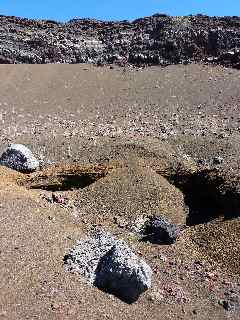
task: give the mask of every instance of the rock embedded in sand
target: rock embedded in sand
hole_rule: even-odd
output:
[[[144,260],[136,256],[125,244],[121,243],[116,243],[111,249],[102,259],[98,266],[96,278],[95,283],[97,287],[101,288],[106,291],[114,294],[126,302],[131,303],[137,300],[141,293],[145,291],[151,287],[151,279],[152,273],[151,269]]]
[[[144,219],[142,218],[137,220],[134,226],[132,226],[132,230],[140,236],[143,241],[148,241],[152,243],[159,244],[172,244],[176,242],[177,238],[178,237],[181,230],[181,226],[175,224],[168,220],[165,216],[161,215],[157,216],[153,216],[149,218]]]
[[[145,238],[151,242],[154,243],[166,244],[170,244],[175,243],[180,231],[180,227],[172,223],[163,216],[161,214],[160,216],[152,217],[146,222],[144,233],[146,236]]]
[[[91,237],[78,241],[76,246],[70,250],[69,254],[64,257],[67,271],[76,271],[86,278],[89,282],[105,292],[113,294],[122,300],[128,303],[134,303],[142,293],[151,287],[152,270],[145,261],[137,256],[133,252],[123,241],[117,240],[108,233],[103,232],[99,232]]]
[[[23,172],[31,172],[36,170],[39,166],[39,162],[32,153],[29,148],[21,144],[10,144],[0,157],[0,165],[2,165],[11,168],[11,169]]]
[[[89,283],[94,284],[95,278],[95,274],[98,264],[100,260],[111,248],[115,244],[115,239],[108,233],[102,232],[98,232],[91,237],[88,237],[84,239],[78,240],[76,244],[69,252],[64,258],[66,269],[68,271],[77,271],[78,273],[86,278]]]

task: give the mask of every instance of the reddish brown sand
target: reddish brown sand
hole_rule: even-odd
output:
[[[164,214],[175,223],[184,224],[186,220],[186,209],[183,193],[169,181],[169,175],[184,172],[191,174],[202,169],[216,167],[239,176],[239,149],[240,145],[238,105],[240,98],[240,71],[200,65],[172,66],[163,69],[154,67],[142,70],[98,68],[86,65],[15,65],[8,66],[0,65],[0,152],[10,142],[27,144],[38,158],[42,159],[48,168],[28,176],[0,166],[0,319],[203,319],[239,319],[239,310],[226,311],[221,304],[229,290],[239,293],[239,247],[240,221],[236,218],[225,220],[221,216],[203,224],[187,227],[174,245],[162,246],[138,241],[137,237],[130,233],[129,228],[139,217],[151,214]],[[104,229],[127,241],[130,246],[147,261],[154,271],[152,288],[143,294],[136,303],[129,305],[116,298],[88,285],[79,275],[64,271],[63,257],[77,240],[96,227]],[[65,204],[48,202],[55,185],[59,182],[59,174],[79,174],[83,171],[94,176],[93,183],[80,190],[70,186],[63,191],[55,192],[67,199]],[[109,173],[104,177],[96,176],[97,164]],[[219,155],[224,160],[218,165],[213,159]],[[226,182],[231,185],[231,178]]]

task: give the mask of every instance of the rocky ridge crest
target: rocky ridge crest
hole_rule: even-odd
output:
[[[116,63],[123,66],[130,64],[136,66],[180,64],[195,62],[203,62],[219,64],[227,67],[240,68],[240,17],[210,17],[202,15],[178,17],[173,17],[162,14],[156,14],[149,17],[141,18],[131,22],[127,21],[114,22],[100,21],[92,19],[73,19],[66,23],[60,23],[49,20],[32,20],[21,18],[0,15],[0,63],[30,63],[34,64],[57,63],[92,63],[100,65]]]

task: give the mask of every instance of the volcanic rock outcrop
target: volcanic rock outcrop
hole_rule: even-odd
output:
[[[31,20],[13,17],[0,16],[0,63],[35,63],[39,64],[48,63],[94,63],[99,65],[116,63],[124,66],[128,64],[137,66],[141,65],[163,65],[197,62],[203,62],[219,64],[229,67],[240,68],[240,17],[210,17],[202,15],[179,17],[172,17],[162,14],[156,14],[150,17],[141,18],[134,21],[107,22],[89,19],[73,19],[66,23],[62,23],[46,20]]]

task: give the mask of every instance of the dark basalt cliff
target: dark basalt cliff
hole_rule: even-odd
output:
[[[136,65],[163,65],[196,62],[216,63],[221,65],[240,69],[240,17],[210,17],[201,15],[180,17],[172,17],[161,14],[157,14],[150,17],[141,18],[134,21],[106,22],[87,19],[75,19],[63,24],[46,20],[31,20],[13,17],[0,16],[0,63],[87,63],[106,64],[117,63],[121,65],[131,64]]]

